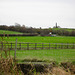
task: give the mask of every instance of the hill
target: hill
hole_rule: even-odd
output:
[[[23,34],[20,32],[12,31],[4,30],[0,30],[0,34]]]

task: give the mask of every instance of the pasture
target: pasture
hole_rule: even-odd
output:
[[[4,36],[4,40],[10,42],[15,42],[16,41],[16,37],[18,42],[23,42],[28,43],[26,42],[31,43],[75,43],[75,37],[67,37],[69,36],[65,37],[67,36],[61,36],[53,37],[47,36],[49,37],[45,36],[46,37],[38,36],[16,36],[12,37],[7,37],[9,38],[5,37]],[[1,36],[0,39],[1,41]]]
[[[29,60],[34,59],[40,60],[51,61],[55,61],[59,62],[64,61],[70,61],[70,62],[75,60],[75,49],[51,49],[47,50],[49,49],[41,50],[42,49],[37,50],[33,49],[35,50],[31,49],[33,50],[22,50],[18,49],[16,52],[16,59],[20,60],[29,59]],[[26,36],[20,37],[22,36],[18,37],[14,36],[15,37],[7,37],[9,38],[5,37],[4,38],[4,39],[7,43],[7,41],[11,43],[12,42],[16,43],[15,42],[17,37],[17,42],[20,43],[18,42],[32,43],[75,43],[75,37],[68,37],[62,36],[52,37],[48,36],[48,37],[37,36],[31,37],[33,36],[28,37],[30,36]],[[11,50],[10,53],[10,55],[14,57],[14,50]]]
[[[50,61],[62,62],[71,61],[69,62],[75,61],[75,49],[52,49],[50,50],[17,50],[16,53],[16,59],[21,60],[25,60],[26,59],[30,60],[35,59],[45,61],[51,62]],[[12,51],[10,52],[11,56],[14,56],[14,51]]]

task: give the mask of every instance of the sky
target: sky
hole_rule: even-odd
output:
[[[56,21],[58,23],[56,24],[62,28],[75,28],[75,0],[0,0],[0,25],[15,25],[15,23],[19,23],[21,25],[26,25],[24,26],[39,28],[39,27],[43,28],[47,28],[55,26]]]

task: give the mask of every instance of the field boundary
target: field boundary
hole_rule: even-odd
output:
[[[75,43],[28,43],[20,42],[16,44],[17,43],[11,43],[13,42],[9,43],[5,43],[1,42],[0,45],[0,49],[6,48],[12,50],[14,50],[16,48],[18,50],[36,50],[43,49],[41,50],[46,49],[75,49]]]

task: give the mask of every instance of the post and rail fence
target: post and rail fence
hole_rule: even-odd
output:
[[[22,42],[14,43],[16,42],[12,43],[14,42],[8,43],[2,43],[1,41],[0,46],[0,50],[6,47],[8,49],[9,48],[11,50],[15,50],[15,48],[18,50],[36,50],[49,49],[75,49],[75,43],[26,43]],[[18,47],[15,47],[16,46]]]

